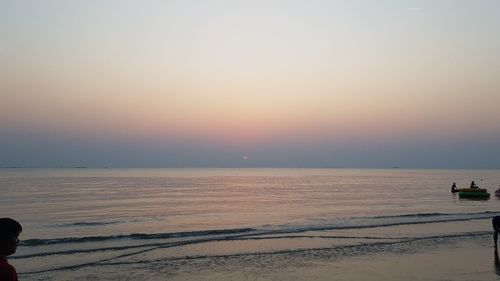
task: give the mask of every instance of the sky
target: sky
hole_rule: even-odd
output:
[[[0,166],[51,167],[285,167],[419,168],[500,168],[500,1],[291,1],[49,1],[0,0]]]

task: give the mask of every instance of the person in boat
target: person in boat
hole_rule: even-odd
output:
[[[470,188],[479,188],[475,183],[473,180],[470,185]]]
[[[492,224],[494,231],[494,238],[495,248],[497,248],[498,233],[500,230],[500,216],[494,216],[492,220]]]
[[[455,182],[454,181],[451,188],[451,192],[454,193],[455,193],[459,191],[457,187]]]
[[[16,252],[17,246],[19,242],[18,237],[22,230],[20,223],[10,218],[0,218],[0,281],[18,281],[17,273],[14,267],[8,263],[6,257]]]

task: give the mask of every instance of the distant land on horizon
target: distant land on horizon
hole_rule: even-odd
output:
[[[397,166],[387,167],[368,167],[362,166],[358,167],[332,166],[235,166],[231,167],[227,166],[208,166],[204,167],[200,166],[126,166],[25,166],[5,165],[0,167],[0,169],[63,169],[83,169],[81,170],[90,169],[88,170],[97,169],[156,169],[229,169],[347,169],[365,169],[410,170],[484,170],[500,170],[500,167],[401,167]]]

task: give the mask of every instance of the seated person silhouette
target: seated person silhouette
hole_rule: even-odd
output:
[[[473,180],[470,185],[470,188],[479,188],[475,183]]]

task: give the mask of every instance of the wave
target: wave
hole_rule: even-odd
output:
[[[208,242],[223,241],[263,240],[282,239],[314,238],[331,239],[355,239],[378,240],[389,240],[400,239],[398,238],[385,237],[363,236],[330,235],[292,235],[270,236],[243,236],[220,237],[204,238],[172,242],[165,242],[147,243],[136,245],[130,245],[106,247],[81,249],[74,249],[58,251],[19,255],[10,258],[13,259],[17,259],[56,255],[64,255],[82,253],[88,253],[106,251],[128,250],[136,248],[159,247],[163,248],[181,246]],[[269,235],[270,233],[263,233]],[[263,235],[261,232],[259,235]]]
[[[345,230],[396,226],[401,225],[422,224],[438,222],[443,222],[464,221],[478,219],[486,219],[500,214],[500,212],[491,212],[470,213],[428,213],[406,214],[390,216],[360,217],[352,218],[346,222],[336,222],[305,225],[287,225],[269,226],[257,228],[246,228],[222,229],[195,231],[179,232],[153,233],[154,234],[144,233],[123,234],[117,235],[77,237],[68,237],[49,239],[30,239],[22,241],[20,245],[25,247],[58,244],[96,242],[100,242],[112,240],[128,239],[133,240],[144,240],[161,239],[180,238],[199,237],[220,236],[228,239],[236,235],[239,237],[278,234],[291,234],[312,231]]]
[[[125,221],[110,221],[108,222],[79,222],[60,224],[55,224],[49,226],[51,227],[88,227],[108,225],[116,224],[125,223]]]
[[[228,229],[214,230],[198,231],[182,232],[164,233],[148,234],[142,233],[126,234],[106,236],[73,237],[58,238],[50,239],[29,239],[21,241],[20,246],[35,246],[55,244],[74,243],[97,242],[120,239],[133,239],[137,240],[158,239],[163,239],[185,237],[207,236],[212,235],[221,235],[240,234],[256,230],[252,228],[238,228],[236,229]]]
[[[338,230],[361,229],[383,227],[388,227],[404,225],[423,224],[442,222],[453,222],[466,221],[480,219],[486,219],[491,218],[496,215],[500,215],[500,212],[495,212],[485,211],[487,212],[467,213],[426,213],[406,214],[386,216],[358,217],[353,217],[345,221],[325,223],[305,225],[284,225],[277,227],[269,226],[265,228],[269,230],[270,234],[300,233],[310,231],[321,231]]]
[[[479,231],[475,232],[462,233],[443,235],[435,235],[423,237],[417,237],[400,239],[397,241],[364,243],[358,244],[338,245],[329,247],[309,248],[305,248],[282,250],[273,251],[253,252],[249,252],[233,254],[215,255],[205,255],[183,256],[153,260],[108,263],[109,265],[132,264],[144,262],[147,263],[159,261],[167,261],[184,260],[188,259],[190,260],[211,258],[224,257],[244,256],[261,255],[270,255],[283,254],[307,252],[323,251],[325,250],[329,251],[331,250],[351,248],[367,248],[387,245],[406,244],[423,241],[429,241],[434,240],[442,243],[445,239],[466,238],[472,238],[492,235],[490,231]],[[350,237],[354,239],[359,237]],[[106,263],[102,263],[104,266]]]
[[[321,251],[325,256],[338,255],[367,254],[374,252],[387,251],[395,250],[399,251],[406,250],[401,248],[395,249],[390,248],[395,245],[407,245],[407,250],[413,251],[414,247],[408,246],[413,243],[426,242],[431,242],[431,246],[438,244],[440,245],[444,242],[459,238],[471,238],[482,237],[491,235],[491,231],[478,231],[472,232],[441,235],[434,235],[423,237],[400,238],[395,241],[363,243],[359,244],[339,245],[329,247],[311,248],[303,248],[283,250],[269,251],[246,252],[230,254],[216,255],[199,255],[171,257],[152,260],[114,261],[113,260],[148,252],[156,249],[204,242],[208,242],[203,239],[192,241],[187,241],[172,243],[166,243],[131,253],[123,254],[112,257],[85,263],[28,272],[20,272],[19,275],[24,275],[66,270],[73,270],[86,267],[99,265],[100,266],[111,266],[158,262],[173,262],[190,260],[190,261],[202,259],[232,258],[243,257],[246,261],[249,257],[256,256],[285,255],[288,256],[298,254],[302,260],[307,254],[316,257],[321,257]],[[240,238],[232,238],[236,240],[240,240]],[[290,238],[287,236],[280,238]],[[358,237],[349,237],[352,238],[360,238]],[[79,252],[89,251],[83,250]]]
[[[496,212],[486,211],[485,212],[469,213],[419,213],[413,214],[393,215],[375,216],[371,218],[400,218],[425,217],[448,216],[467,215],[485,215],[500,214],[500,212]]]

